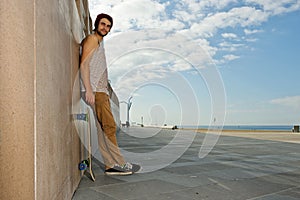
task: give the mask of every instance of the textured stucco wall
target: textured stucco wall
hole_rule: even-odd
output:
[[[40,0],[36,2],[36,52],[36,113],[37,117],[36,128],[37,134],[36,138],[37,144],[36,148],[37,158],[37,172],[36,177],[37,199],[70,199],[72,192],[77,186],[80,174],[76,167],[80,159],[78,136],[75,131],[71,116],[72,106],[72,91],[74,75],[78,69],[79,45],[74,42],[71,30],[72,10],[71,1],[56,1]]]
[[[30,0],[19,1],[5,0],[0,0],[0,16],[1,20],[0,29],[0,115],[0,158],[1,162],[0,169],[0,199],[34,199],[34,103],[34,65],[34,37],[33,39],[34,26],[33,22],[34,16],[33,2]]]
[[[79,100],[79,85],[75,85],[73,90],[74,81],[78,75],[79,40],[83,37],[84,20],[79,20],[82,12],[77,10],[78,4],[88,5],[78,0],[74,1],[64,0],[55,1],[41,0],[1,0],[0,7],[1,26],[0,31],[0,65],[1,69],[0,78],[0,158],[2,163],[0,167],[0,197],[4,199],[41,199],[45,200],[62,199],[70,199],[80,180],[81,174],[76,165],[81,161],[81,145],[72,118],[72,97]],[[89,15],[86,10],[85,15]]]

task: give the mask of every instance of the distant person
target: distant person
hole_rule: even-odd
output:
[[[102,13],[97,16],[94,25],[94,32],[85,38],[82,43],[82,51],[80,67],[82,90],[82,97],[92,108],[97,118],[96,123],[98,135],[99,148],[105,164],[105,174],[110,175],[128,175],[133,173],[140,169],[140,166],[126,162],[120,152],[116,137],[116,124],[114,120],[110,105],[110,100],[108,88],[108,76],[104,45],[103,44],[103,39],[110,31],[113,25],[113,20],[111,16]]]

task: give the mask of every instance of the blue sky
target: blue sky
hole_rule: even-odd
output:
[[[130,121],[140,123],[142,116],[145,124],[196,125],[205,125],[215,123],[229,125],[244,124],[291,125],[300,123],[300,0],[218,0],[202,1],[182,0],[178,1],[128,0],[117,0],[113,1],[103,0],[89,0],[90,12],[93,22],[98,13],[104,12],[110,14],[114,19],[114,24],[111,32],[105,39],[105,45],[111,83],[120,100],[125,102],[132,96],[132,106],[130,112]],[[121,103],[121,121],[126,121],[126,104]]]

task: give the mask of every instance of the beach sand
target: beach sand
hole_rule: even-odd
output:
[[[270,131],[252,130],[222,130],[220,135],[227,136],[242,137],[263,140],[277,141],[295,143],[300,143],[300,133],[291,132],[283,131]],[[212,131],[209,131],[208,133],[207,129],[198,129],[194,131],[196,131],[203,134],[207,133],[212,134],[219,134]]]

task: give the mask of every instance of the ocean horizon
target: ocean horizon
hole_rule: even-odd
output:
[[[294,127],[294,125],[224,125],[222,129],[225,130],[257,130],[266,131],[264,130],[271,131],[292,131],[292,130]],[[211,128],[214,126],[202,125],[197,126],[189,125],[184,125],[180,126],[176,126],[179,128],[194,129],[206,129]]]

